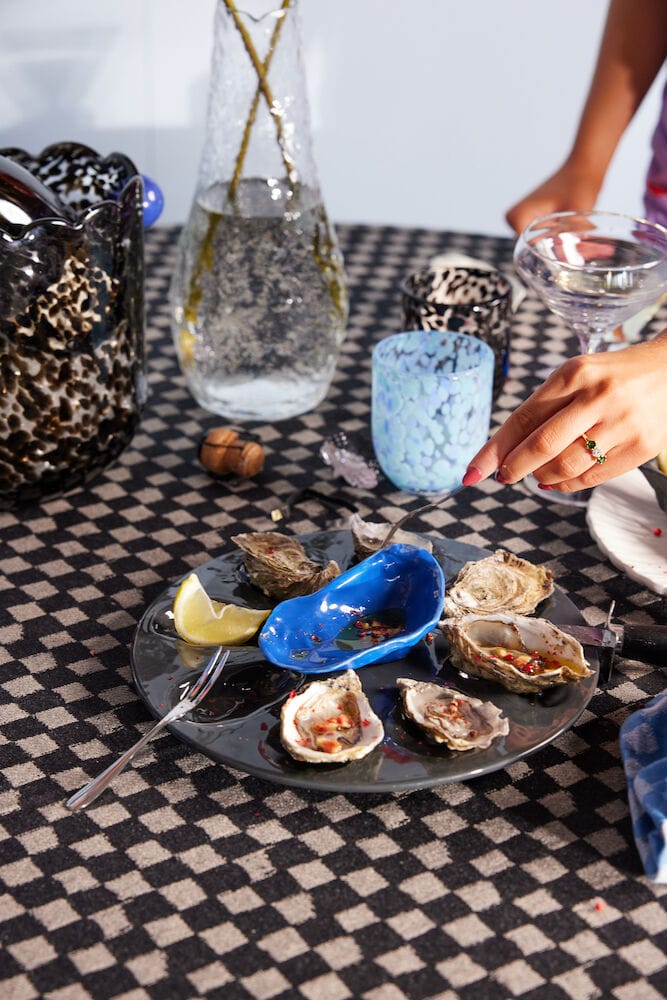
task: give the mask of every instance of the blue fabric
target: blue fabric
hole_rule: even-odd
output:
[[[627,779],[629,802],[635,840],[646,874],[659,883],[667,883],[667,690],[632,715],[623,723],[620,733],[620,747]]]

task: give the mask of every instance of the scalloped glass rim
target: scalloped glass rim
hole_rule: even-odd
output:
[[[81,232],[94,219],[105,212],[120,213],[133,185],[140,184],[140,195],[143,189],[143,182],[140,174],[132,160],[123,153],[115,152],[102,156],[90,146],[76,142],[57,142],[49,145],[36,155],[20,147],[0,147],[0,156],[6,156],[11,159],[12,153],[23,155],[37,164],[57,155],[62,155],[73,152],[88,155],[95,159],[97,168],[119,165],[128,171],[131,175],[120,190],[116,198],[106,198],[76,213],[76,221],[71,222],[66,219],[47,217],[30,222],[17,234],[13,236],[0,228],[0,234],[5,242],[17,243],[31,237],[33,230],[55,229]],[[17,159],[21,165],[25,165],[22,159]]]
[[[480,268],[453,265],[437,269],[428,266],[407,276],[400,284],[401,293],[412,302],[442,315],[447,311],[454,310],[458,312],[480,312],[511,299],[512,293],[512,287],[508,279],[498,271],[488,270]],[[488,297],[472,302],[459,303],[452,299],[445,302],[429,300],[424,294],[420,294],[414,291],[411,285],[430,274],[437,278],[439,270],[464,272],[472,277],[495,281],[499,290]]]

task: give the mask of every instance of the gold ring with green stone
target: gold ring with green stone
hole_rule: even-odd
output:
[[[598,464],[603,464],[606,460],[607,457],[597,445],[595,441],[591,439],[584,433],[582,436],[586,444],[586,447]]]

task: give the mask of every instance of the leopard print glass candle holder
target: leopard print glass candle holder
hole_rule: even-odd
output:
[[[409,276],[402,285],[402,301],[406,329],[438,330],[471,335],[486,343],[492,348],[495,358],[493,396],[494,401],[501,392],[508,373],[512,308],[512,288],[508,280],[497,270],[470,267],[445,266],[441,267],[428,267]]]
[[[76,143],[59,143],[34,156],[17,149],[0,150],[0,154],[16,161],[55,193],[63,207],[63,217],[33,220],[17,234],[0,226],[0,507],[7,509],[72,489],[111,463],[133,437],[146,397],[144,357],[143,180],[130,160],[117,152],[104,159],[91,149]]]

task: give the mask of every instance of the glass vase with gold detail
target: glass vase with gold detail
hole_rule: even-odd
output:
[[[205,143],[191,213],[180,237],[171,290],[173,329],[179,362],[193,397],[205,409],[235,420],[280,420],[307,412],[321,402],[330,385],[345,332],[348,305],[342,257],[322,200],[314,159],[302,53],[297,0],[247,3],[242,11],[233,0],[217,0]]]

